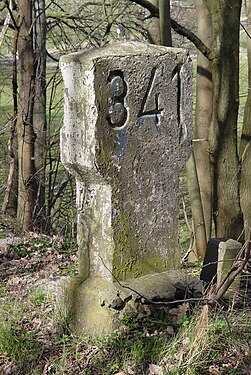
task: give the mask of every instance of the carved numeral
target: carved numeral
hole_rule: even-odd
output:
[[[179,129],[179,144],[182,145],[186,139],[187,137],[187,129],[186,125],[181,119],[181,108],[182,102],[181,104],[182,96],[181,77],[181,72],[182,64],[177,64],[172,73],[172,80],[175,85],[176,85],[177,89],[177,121]]]
[[[121,128],[125,124],[127,117],[127,111],[124,104],[124,99],[126,95],[127,91],[127,85],[124,79],[123,72],[119,70],[111,72],[108,78],[108,82],[110,90],[110,95],[108,99],[108,105],[107,120],[111,127],[116,128]]]
[[[164,108],[159,108],[159,93],[152,94],[152,92],[154,85],[156,74],[157,67],[154,67],[151,72],[149,81],[148,86],[142,101],[140,110],[138,116],[138,120],[140,123],[144,121],[144,119],[151,118],[149,119],[153,120],[155,125],[159,125],[159,116]]]

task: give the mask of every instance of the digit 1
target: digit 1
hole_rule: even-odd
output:
[[[186,139],[187,137],[187,129],[186,125],[183,121],[182,123],[181,112],[182,90],[181,79],[181,72],[182,64],[178,63],[180,64],[177,64],[172,73],[172,81],[176,84],[177,90],[177,120],[179,131],[179,144],[182,145]]]

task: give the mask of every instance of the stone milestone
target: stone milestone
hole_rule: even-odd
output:
[[[79,276],[68,285],[68,292],[74,323],[78,330],[98,335],[104,332],[109,332],[116,326],[118,313],[109,308],[121,288],[122,283],[137,282],[138,287],[149,284],[149,288],[170,271],[178,268],[180,256],[178,242],[178,196],[179,173],[188,158],[191,148],[192,130],[192,100],[191,61],[185,50],[133,42],[121,44],[116,44],[85,52],[72,54],[62,57],[60,62],[65,88],[64,125],[61,132],[61,156],[63,164],[76,178],[77,195],[79,263]]]

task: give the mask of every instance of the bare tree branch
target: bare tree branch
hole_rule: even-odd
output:
[[[15,18],[13,14],[13,5],[11,0],[10,3],[6,0],[5,0],[6,8],[7,8],[13,23],[16,30],[18,29],[18,26],[16,22]]]
[[[171,26],[174,31],[190,40],[195,46],[207,59],[212,60],[213,58],[211,52],[211,50],[192,32],[185,27],[181,25],[177,22],[171,18]],[[158,7],[154,6],[150,1],[146,0],[128,0],[143,7],[149,11],[150,12],[150,16],[153,17],[159,18],[159,11]]]
[[[3,27],[0,34],[0,48],[1,46],[3,41],[7,30],[9,26],[11,18],[10,12],[9,11],[6,17],[4,22]],[[11,10],[12,8],[12,1],[10,4]]]
[[[143,7],[149,11],[150,12],[150,16],[153,17],[159,18],[159,9],[149,1],[147,0],[130,0],[130,1],[139,5]]]

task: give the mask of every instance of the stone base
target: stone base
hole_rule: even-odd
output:
[[[70,312],[71,327],[74,332],[80,335],[86,334],[92,337],[99,337],[110,334],[121,326],[121,321],[127,316],[133,316],[136,318],[143,318],[147,319],[154,311],[154,304],[151,305],[151,301],[165,302],[166,301],[175,300],[177,291],[185,296],[187,290],[194,286],[199,281],[191,276],[179,271],[173,271],[143,276],[132,280],[128,280],[120,283],[111,280],[98,277],[89,278],[81,282],[78,278],[74,278],[68,279],[65,289],[65,294],[61,300],[61,310]],[[195,288],[197,290],[198,284]]]
[[[88,278],[75,289],[72,301],[72,329],[78,334],[87,334],[93,337],[97,337],[111,333],[119,326],[118,317],[118,313],[107,306],[107,301],[110,301],[116,297],[116,286],[111,281],[98,277],[96,278]]]

